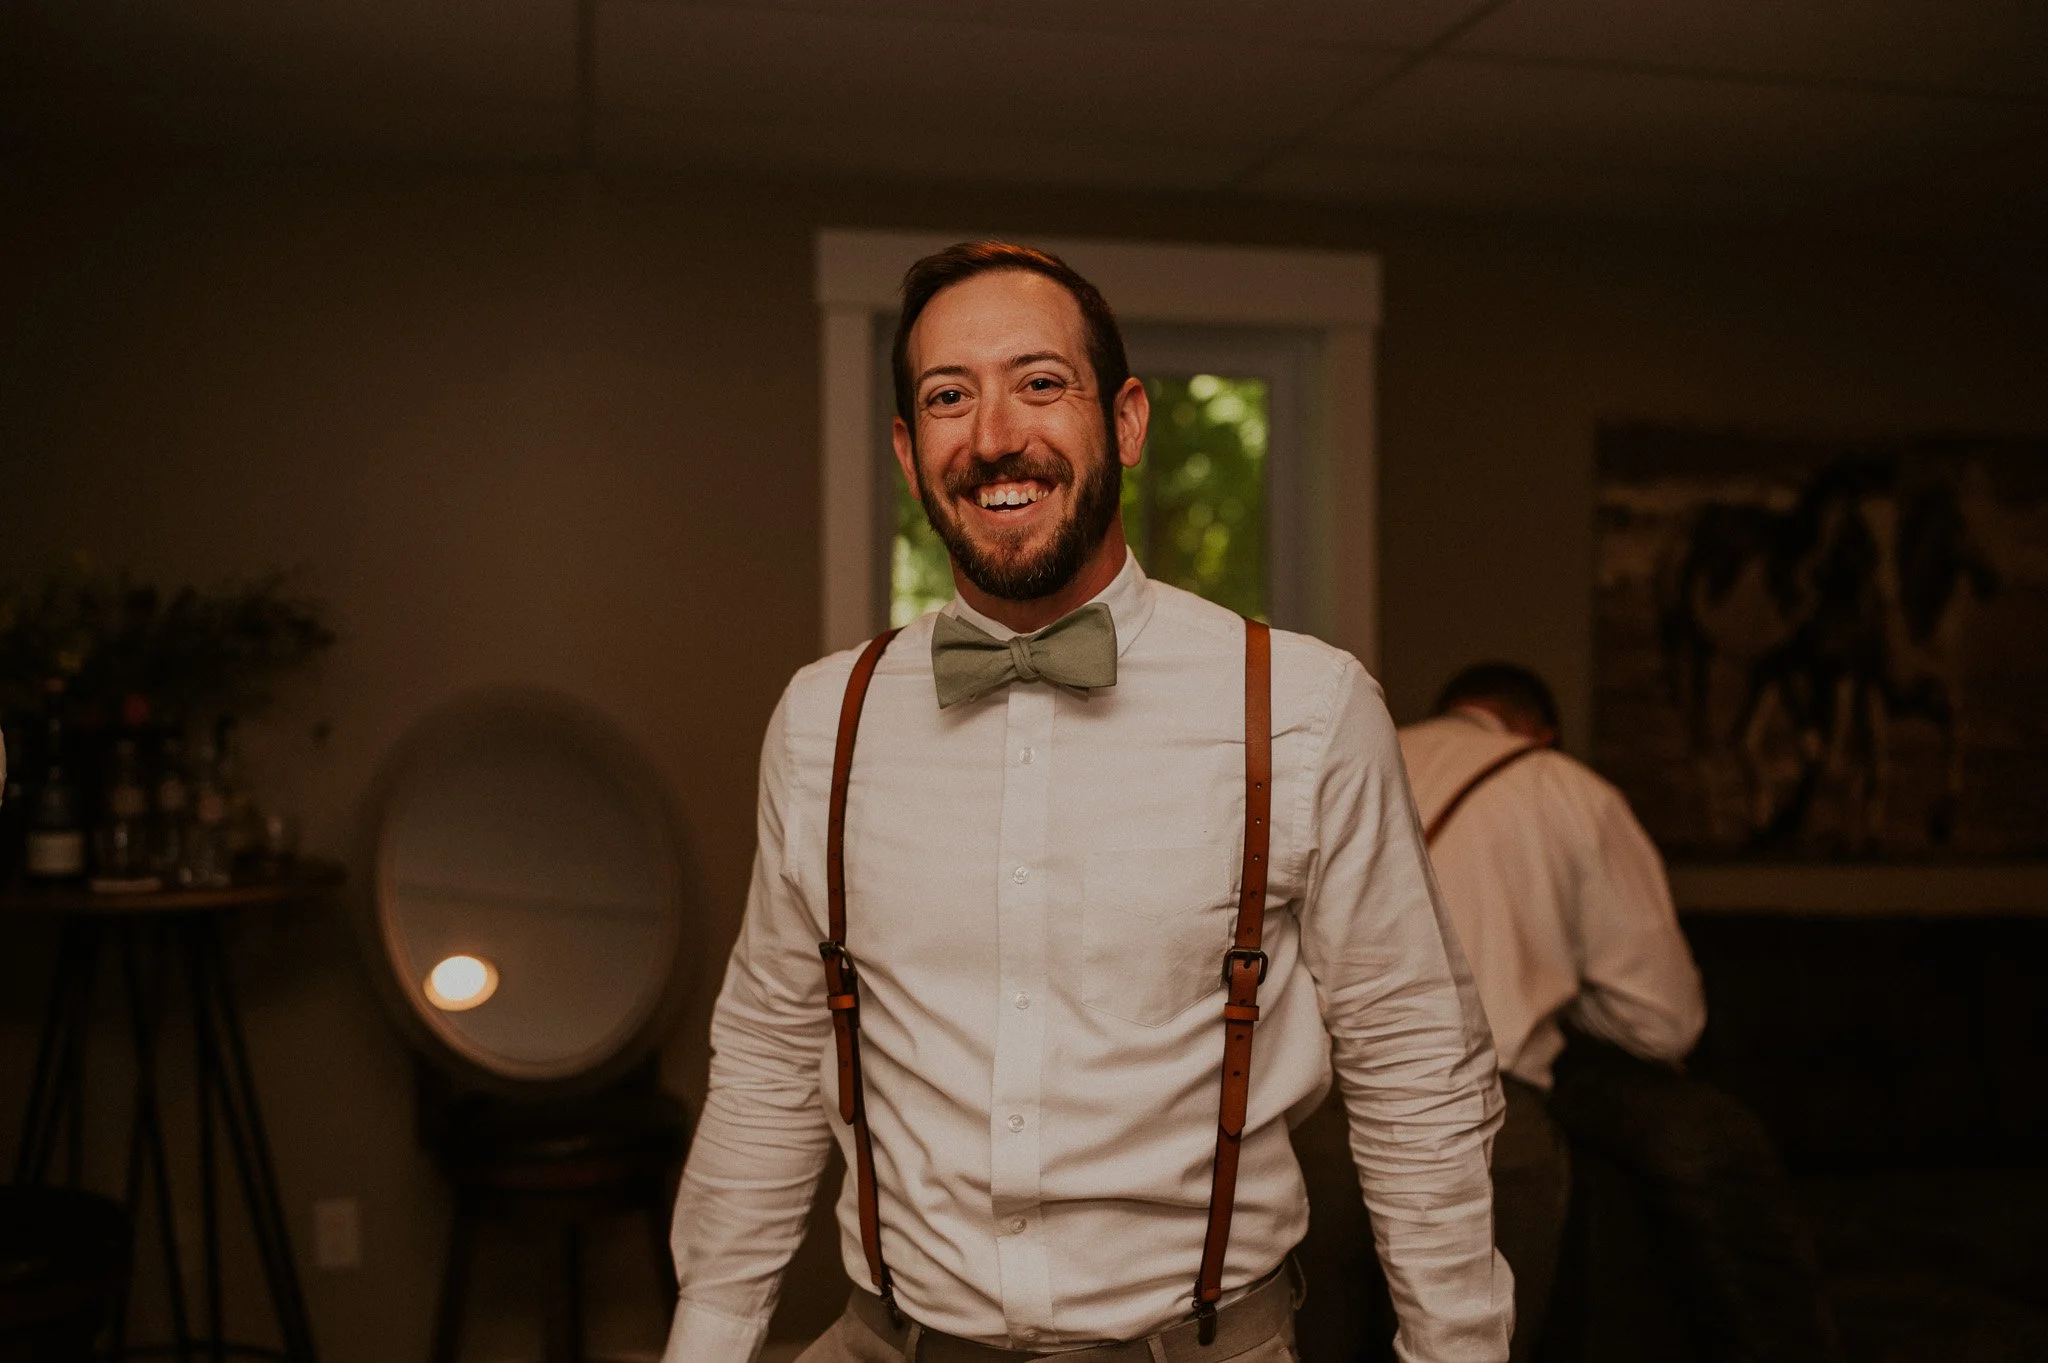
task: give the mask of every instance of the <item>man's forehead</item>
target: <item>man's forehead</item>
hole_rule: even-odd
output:
[[[908,338],[913,370],[921,371],[933,365],[1002,362],[1023,354],[1059,353],[1078,366],[1085,363],[1086,327],[1079,305],[1061,284],[1034,271],[1004,270],[979,275],[950,286],[933,296],[919,316]]]

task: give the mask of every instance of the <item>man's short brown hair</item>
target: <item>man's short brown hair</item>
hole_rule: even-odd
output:
[[[1558,711],[1551,691],[1540,675],[1526,667],[1510,662],[1493,661],[1474,664],[1463,669],[1448,681],[1438,696],[1434,713],[1441,715],[1463,703],[1486,701],[1505,707],[1555,733],[1560,732]]]
[[[915,262],[907,271],[902,284],[903,304],[891,351],[896,413],[914,431],[914,385],[908,358],[909,334],[925,307],[943,289],[983,274],[1009,270],[1035,272],[1060,284],[1076,302],[1084,322],[1087,349],[1107,429],[1113,431],[1114,400],[1130,375],[1122,338],[1113,313],[1097,289],[1056,255],[1019,244],[988,240],[959,243]]]

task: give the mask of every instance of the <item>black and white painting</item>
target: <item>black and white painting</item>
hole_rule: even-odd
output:
[[[2037,858],[2048,854],[2048,439],[1941,437],[1876,439],[1818,438],[1629,423],[1600,431],[1596,472],[1595,765],[1621,788],[1667,855],[1788,860]]]

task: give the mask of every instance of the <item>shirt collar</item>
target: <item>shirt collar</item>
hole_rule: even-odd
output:
[[[1510,732],[1508,726],[1500,717],[1489,710],[1478,706],[1454,705],[1448,713],[1452,716],[1476,724],[1490,732],[1498,734],[1506,734]]]
[[[1115,627],[1118,655],[1122,657],[1150,618],[1154,608],[1154,587],[1138,563],[1133,552],[1127,546],[1125,563],[1115,578],[1086,605],[1100,602],[1108,606]],[[1021,633],[983,614],[957,596],[941,610],[983,630],[998,640],[1006,640]]]

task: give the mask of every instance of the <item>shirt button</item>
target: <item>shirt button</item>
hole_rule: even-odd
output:
[[[1020,992],[1015,995],[1014,1002],[1014,1006],[1019,1010],[1027,1010],[1030,1006],[1030,998],[1028,994],[1024,992]]]
[[[1020,762],[1027,765],[1033,763],[1035,759],[1035,753],[1033,748],[1025,747],[1020,751]]]
[[[1014,1133],[1023,1131],[1025,1124],[1025,1118],[1020,1114],[1013,1114],[1008,1117],[1006,1124],[1009,1130]]]
[[[1029,879],[1030,873],[1029,868],[1020,866],[1013,871],[1013,880],[1016,884],[1021,885],[1025,883]]]
[[[1007,1224],[1011,1234],[1022,1234],[1028,1226],[1025,1218],[1018,1217],[1013,1219]]]

